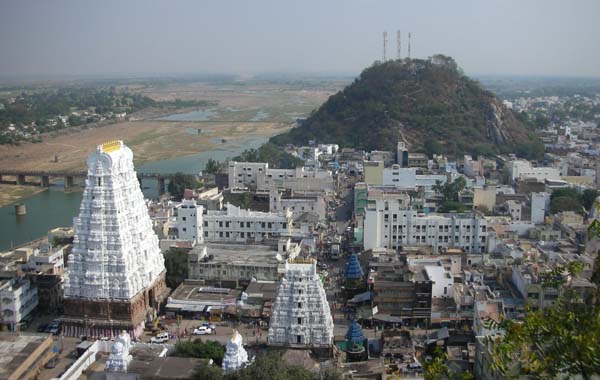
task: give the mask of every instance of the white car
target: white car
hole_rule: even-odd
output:
[[[169,337],[168,333],[163,333],[156,335],[157,336],[151,338],[150,343],[164,343],[169,341]]]
[[[209,327],[205,326],[201,326],[195,329],[194,328],[193,334],[196,335],[207,335],[212,333],[212,331]]]

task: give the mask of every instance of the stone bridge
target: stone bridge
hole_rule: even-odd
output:
[[[68,171],[70,170],[58,171],[28,170],[4,170],[0,169],[0,183],[6,183],[18,185],[35,184],[44,187],[50,187],[50,178],[64,178],[64,187],[67,189],[74,186],[76,178],[85,179],[87,176],[87,171]],[[157,179],[158,185],[159,193],[164,193],[166,190],[165,186],[166,180],[171,178],[174,174],[146,173],[141,173],[137,172],[138,179],[146,178]],[[39,178],[38,182],[34,181],[27,182],[27,178]],[[16,179],[11,181],[5,179],[5,177],[12,177]]]

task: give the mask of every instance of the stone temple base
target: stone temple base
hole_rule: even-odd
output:
[[[166,298],[168,291],[165,280],[165,272],[162,272],[159,278],[149,287],[140,292],[130,300],[104,299],[64,298],[64,310],[63,335],[77,337],[81,336],[100,337],[107,337],[111,338],[119,336],[120,332],[125,330],[134,338],[139,337],[143,331],[144,323],[153,312],[158,310],[160,303]]]

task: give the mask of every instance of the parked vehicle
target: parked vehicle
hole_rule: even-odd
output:
[[[48,326],[48,332],[54,335],[59,335],[61,331],[61,324],[59,323],[54,322]]]
[[[47,330],[49,325],[47,324],[42,324],[37,327],[37,332],[43,333],[41,332],[48,332],[45,330]]]
[[[165,332],[166,333],[161,333],[151,338],[150,343],[164,343],[169,341],[169,334]]]
[[[211,330],[215,330],[216,329],[216,325],[215,325],[211,323],[205,322],[201,325],[208,328]]]
[[[203,326],[199,326],[198,328],[194,329],[193,334],[196,335],[207,335],[212,333],[212,331],[209,327]]]

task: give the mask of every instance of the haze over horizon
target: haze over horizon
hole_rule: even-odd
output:
[[[425,1],[413,2],[383,1],[375,3],[357,0],[321,2],[313,0],[294,2],[263,0],[248,2],[223,1],[213,2],[178,1],[174,2],[120,1],[110,0],[101,2],[60,0],[50,2],[1,0],[0,8],[0,78],[37,78],[63,76],[187,74],[226,73],[248,75],[266,73],[356,74],[382,57],[382,31],[388,31],[388,57],[396,59],[396,30],[402,30],[403,57],[407,55],[407,33],[412,32],[412,58],[424,58],[439,53],[452,56],[468,75],[600,76],[600,23],[596,22],[600,11],[600,1],[585,0],[569,3],[557,0],[505,1]]]

